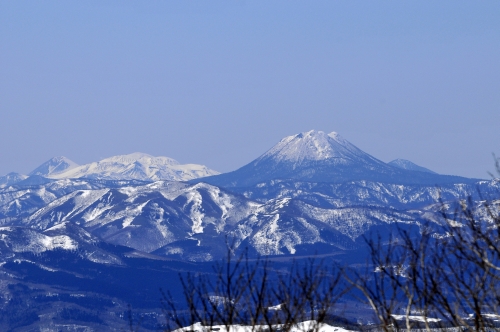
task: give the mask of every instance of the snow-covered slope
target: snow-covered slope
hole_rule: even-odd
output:
[[[283,138],[281,141],[252,163],[255,166],[265,163],[271,160],[276,163],[287,162],[292,163],[297,167],[312,161],[321,161],[328,160],[334,164],[345,165],[356,163],[365,163],[384,168],[385,164],[362,151],[335,132],[327,134],[321,131],[310,130],[310,131],[301,133]]]
[[[59,249],[70,250],[76,250],[78,247],[77,243],[68,236],[64,235],[51,237],[32,229],[17,227],[0,227],[0,238],[1,246],[5,248],[1,251],[5,252],[7,248],[14,252],[25,252],[40,253],[49,250]]]
[[[270,180],[287,179],[298,181],[340,183],[348,181],[364,180],[403,184],[429,184],[433,185],[447,183],[470,183],[470,179],[419,172],[390,165],[383,162],[362,151],[335,132],[328,134],[321,131],[310,131],[286,137],[257,159],[235,171],[205,178],[194,180],[195,183],[201,181],[225,187],[246,187]]]
[[[410,161],[403,159],[396,159],[392,161],[387,164],[404,169],[414,171],[426,172],[428,173],[437,174],[437,173],[431,170],[421,166],[417,165]]]
[[[225,242],[226,237],[236,240],[236,245],[243,247],[248,246],[253,252],[264,255],[299,254],[323,251],[330,252],[353,248],[357,239],[372,227],[391,224],[396,221],[410,223],[419,219],[419,211],[407,212],[383,206],[359,206],[354,205],[338,207],[323,205],[292,198],[271,199],[264,203],[258,203],[207,184],[185,185],[174,182],[156,182],[148,185],[113,189],[78,190],[55,200],[26,219],[22,226],[40,230],[50,229],[62,223],[74,223],[96,236],[110,243],[127,246],[145,252],[197,261],[211,260],[223,257],[226,251]]]
[[[84,190],[108,188],[116,188],[126,186],[136,185],[145,183],[144,181],[130,180],[108,180],[86,179],[70,179],[50,180],[39,177],[46,180],[40,183],[26,182],[38,176],[32,176],[26,180],[4,188],[0,188],[0,225],[24,218],[58,198],[78,190]]]
[[[253,252],[266,255],[297,254],[320,252],[332,252],[356,247],[356,241],[371,228],[389,225],[395,222],[411,224],[433,215],[427,207],[436,203],[440,193],[435,187],[416,187],[365,182],[346,184],[323,184],[292,182],[274,182],[244,192],[245,196],[232,193],[215,186],[202,183],[191,185],[179,182],[160,181],[142,185],[76,190],[54,200],[17,225],[42,230],[48,229],[62,223],[74,223],[101,239],[114,244],[127,246],[141,251],[188,260],[208,260],[224,257],[226,237],[236,240],[236,244],[242,247],[248,246]],[[441,190],[441,197],[452,200],[464,197],[477,189],[473,185],[449,185]],[[495,180],[477,184],[483,192],[499,190],[500,186]],[[258,197],[260,203],[245,197]]]
[[[50,177],[56,174],[70,170],[78,166],[78,164],[63,156],[54,157],[44,163],[38,167],[29,174],[30,176],[35,175],[46,177]]]
[[[224,238],[227,226],[233,225],[253,211],[258,204],[238,195],[234,195],[207,184],[187,185],[182,183],[161,181],[141,186],[125,187],[114,189],[78,190],[57,199],[39,210],[24,221],[22,225],[42,230],[52,227],[62,222],[70,221],[77,224],[108,242],[127,246],[147,252],[151,252],[170,243],[191,238],[195,235],[213,232],[218,235],[217,250],[226,250],[220,241]]]
[[[121,260],[118,256],[103,249],[99,245],[102,241],[76,225],[72,223],[61,223],[44,231],[36,230],[31,228],[19,227],[0,227],[0,259],[11,259],[22,258],[23,253],[39,254],[47,251],[62,250],[75,252],[82,258],[96,263],[120,265],[122,264]]]
[[[354,205],[363,206],[368,206],[372,205],[392,207],[400,209],[419,209],[426,205],[433,204],[441,199],[447,201],[463,199],[469,196],[475,200],[479,200],[483,197],[495,197],[500,191],[500,183],[494,180],[486,181],[480,181],[470,184],[443,184],[438,187],[431,185],[405,185],[365,181],[355,181],[340,183],[316,183],[287,180],[272,180],[246,188],[235,188],[236,192],[243,194],[247,198],[261,202],[265,202],[271,199],[292,198],[297,198],[315,205],[334,207],[342,207]]]
[[[84,178],[117,179],[131,179],[151,181],[163,180],[180,181],[185,181],[207,176],[219,174],[220,173],[210,169],[205,166],[196,164],[179,164],[176,160],[165,157],[155,157],[142,153],[131,153],[133,154],[115,156],[101,160],[101,161],[74,167],[69,167],[61,171],[43,174],[39,171],[40,174],[53,179],[72,178]]]

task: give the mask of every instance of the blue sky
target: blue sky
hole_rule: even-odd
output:
[[[63,155],[81,164],[107,157],[137,151],[172,157],[183,163],[201,163],[220,171],[234,170],[257,157],[285,136],[312,129],[337,132],[363,150],[386,162],[396,158],[404,158],[441,173],[484,178],[493,168],[492,153],[500,153],[500,1],[460,1],[86,1],[0,1],[0,175],[13,171],[27,173],[52,156]]]

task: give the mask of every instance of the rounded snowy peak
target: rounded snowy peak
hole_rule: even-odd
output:
[[[219,174],[220,173],[210,169],[203,165],[191,164],[183,165],[171,158],[165,157],[156,157],[143,153],[136,152],[131,154],[114,156],[95,162],[83,165],[54,174],[48,177],[59,179],[66,178],[93,178],[123,180],[132,180],[130,179],[149,181],[165,180],[178,181],[185,181],[201,177]]]
[[[361,158],[373,158],[363,152],[343,138],[336,132],[332,132],[328,134],[322,131],[312,130],[283,138],[281,141],[255,161],[258,163],[263,160],[267,160],[271,159],[277,162],[281,162],[285,161],[297,164],[306,161],[311,161],[336,160],[343,163]]]
[[[152,156],[148,154],[139,152],[135,152],[133,153],[124,155],[120,155],[107,158],[100,161],[100,163],[111,163],[128,164],[132,164],[138,162],[143,164],[158,165],[179,165],[179,162],[177,160],[170,158],[161,156],[159,157]]]
[[[0,179],[0,188],[3,188],[14,184],[26,179],[27,177],[28,176],[19,173],[13,172],[11,172],[4,176],[1,176]]]

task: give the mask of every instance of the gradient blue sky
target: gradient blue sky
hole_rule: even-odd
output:
[[[16,1],[0,1],[0,176],[12,171],[26,173],[53,156],[63,155],[81,164],[111,156],[138,151],[175,158],[183,163],[200,163],[222,172],[236,169],[257,157],[285,136],[312,129],[337,132],[363,150],[386,162],[396,158],[404,158],[441,173],[484,178],[494,169],[492,153],[500,154],[500,1],[122,1]]]

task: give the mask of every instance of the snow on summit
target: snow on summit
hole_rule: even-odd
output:
[[[257,162],[271,158],[276,162],[285,161],[291,162],[296,164],[305,161],[321,161],[334,158],[342,159],[341,161],[355,160],[361,158],[366,158],[366,154],[343,138],[335,132],[328,134],[321,131],[310,130],[310,131],[301,133],[283,138],[281,141],[255,161]]]
[[[219,172],[212,170],[203,165],[193,164],[181,164],[172,158],[164,157],[156,157],[143,153],[136,153],[114,156],[95,162],[79,166],[69,167],[59,172],[50,171],[45,174],[39,174],[47,177],[56,179],[69,178],[95,178],[118,179],[126,179],[149,180],[155,181],[160,180],[185,181],[201,177],[219,174]]]
[[[203,179],[204,182],[225,187],[239,187],[252,186],[259,183],[277,179],[286,180],[296,180],[312,182],[339,183],[349,181],[369,180],[374,181],[401,181],[405,182],[425,181],[435,183],[435,179],[431,176],[422,172],[409,177],[407,171],[387,164],[365,152],[364,152],[335,132],[327,133],[320,131],[312,130],[289,136],[284,138],[258,158],[235,171]]]
[[[56,174],[78,167],[78,164],[63,156],[54,157],[44,163],[31,172],[29,175],[38,175],[46,177],[50,177],[55,174]]]
[[[19,173],[11,172],[4,176],[1,176],[0,179],[0,188],[3,188],[11,185],[21,181],[27,178],[27,176]]]

